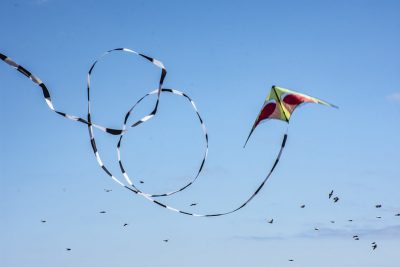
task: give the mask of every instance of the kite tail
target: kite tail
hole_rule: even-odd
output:
[[[247,138],[243,147],[244,149],[246,147],[247,143],[255,128],[254,125],[250,132]]]
[[[180,210],[162,203],[143,193],[134,188],[131,188],[125,185],[124,187],[134,193],[140,195],[151,202],[157,205],[172,211],[182,214],[190,216],[199,217],[216,217],[231,214],[241,209],[251,202],[255,196],[259,193],[266,183],[271,176],[279,162],[281,156],[285,147],[287,140],[288,135],[287,130],[283,137],[280,149],[274,163],[271,168],[267,175],[251,196],[235,209],[225,212],[221,213],[207,214],[198,214]]]
[[[88,73],[87,92],[88,109],[87,114],[87,119],[82,118],[65,113],[57,110],[52,102],[49,91],[44,83],[36,76],[23,67],[19,65],[5,55],[0,53],[0,59],[21,73],[28,78],[34,83],[41,88],[45,102],[50,109],[59,115],[71,120],[85,124],[88,126],[90,141],[92,149],[98,164],[107,175],[115,182],[136,194],[140,195],[153,203],[172,211],[191,216],[202,217],[212,217],[221,216],[233,213],[245,207],[261,190],[274,171],[279,161],[285,146],[287,138],[287,133],[284,134],[279,152],[272,167],[264,179],[253,194],[238,207],[227,212],[210,214],[197,214],[176,209],[160,202],[153,198],[156,197],[168,196],[184,190],[192,184],[198,177],[203,169],[208,152],[208,135],[202,119],[199,114],[195,105],[191,98],[184,93],[178,91],[173,89],[168,89],[162,88],[164,79],[167,73],[163,64],[157,60],[138,53],[132,50],[124,48],[118,48],[107,51],[92,64]],[[206,146],[203,159],[197,172],[193,179],[188,184],[177,190],[163,194],[148,194],[141,191],[131,182],[128,175],[124,169],[120,156],[120,147],[122,138],[126,131],[126,126],[129,115],[135,106],[143,99],[149,95],[153,94],[157,94],[157,100],[153,111],[136,122],[129,127],[135,127],[147,121],[156,115],[157,109],[159,103],[161,92],[166,92],[185,97],[192,105],[199,119],[204,135],[206,142]],[[124,124],[122,129],[115,129],[109,128],[95,124],[91,121],[90,100],[90,78],[96,64],[106,55],[114,51],[122,51],[132,53],[142,57],[148,60],[157,67],[161,69],[161,74],[157,90],[152,91],[140,99],[128,112],[125,117]],[[118,154],[118,160],[121,171],[129,185],[126,185],[116,178],[108,169],[102,161],[100,154],[97,148],[93,130],[94,126],[104,132],[114,135],[120,135],[119,141],[117,146]],[[244,145],[246,145],[255,127],[254,125]]]
[[[150,61],[152,64],[161,69],[161,73],[159,82],[158,87],[158,92],[157,99],[153,112],[136,122],[137,125],[153,117],[156,113],[159,101],[161,91],[164,80],[167,73],[165,68],[163,64],[159,61],[155,59],[126,48],[117,48],[108,51],[102,54],[91,66],[88,72],[87,94],[88,96],[88,119],[83,118],[65,113],[56,109],[47,86],[43,83],[41,79],[33,74],[22,66],[13,61],[13,60],[4,54],[0,53],[0,59],[7,64],[21,73],[28,78],[34,83],[41,88],[44,99],[48,107],[53,111],[59,115],[67,119],[85,124],[89,126],[92,126],[104,132],[108,133],[112,135],[123,135],[127,130],[121,129],[115,129],[103,126],[96,124],[91,121],[90,110],[90,78],[95,66],[101,59],[107,55],[116,51],[120,51],[135,54]]]

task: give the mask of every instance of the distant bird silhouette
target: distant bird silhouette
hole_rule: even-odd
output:
[[[372,244],[372,248],[374,251],[377,247],[377,245],[374,241]]]
[[[400,213],[396,213],[398,214],[395,214],[395,216],[400,216]]]
[[[290,263],[291,262],[295,261],[293,259],[289,259]]]
[[[71,251],[71,248],[66,248],[66,251]]]
[[[41,220],[42,223],[46,223],[46,220]]]
[[[198,204],[196,203],[191,203],[190,206],[196,206]]]
[[[334,193],[333,189],[329,194],[329,200],[333,195],[333,191]]]
[[[271,224],[272,224],[274,220],[275,219],[271,219],[271,220],[267,222]]]
[[[381,216],[377,216],[376,218],[381,219],[382,217]]]
[[[339,201],[339,197],[334,197],[333,199],[335,203]]]
[[[163,241],[167,243],[169,240],[170,239],[164,239]]]
[[[315,231],[319,231],[320,229],[316,227],[314,229]]]
[[[104,214],[107,212],[105,211],[101,211],[98,213]]]
[[[375,205],[376,208],[381,208],[383,206],[380,204]]]
[[[357,238],[359,236],[357,235],[353,235],[353,238]]]
[[[141,180],[140,179],[140,183],[143,184],[145,182]]]
[[[351,219],[347,220],[350,222],[353,222],[353,220]]]
[[[127,224],[126,222],[123,226],[125,227],[129,225]]]
[[[113,190],[109,189],[104,189],[105,192],[111,192]]]
[[[305,208],[305,205],[304,204],[299,207],[301,208]]]
[[[331,223],[335,223],[335,221],[330,221]]]
[[[359,238],[357,237],[355,238],[353,239],[355,240],[359,240]]]

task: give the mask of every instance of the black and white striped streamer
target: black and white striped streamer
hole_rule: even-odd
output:
[[[146,194],[147,196],[152,197],[160,197],[169,196],[184,190],[188,187],[193,184],[200,174],[204,166],[208,153],[208,135],[206,127],[201,117],[193,100],[189,96],[184,93],[174,89],[169,89],[163,88],[162,91],[186,98],[189,101],[197,116],[201,125],[201,126],[205,140],[205,149],[201,163],[199,168],[196,174],[192,180],[188,183],[182,187],[173,191],[165,193],[157,194]],[[143,192],[136,187],[133,183],[124,167],[121,159],[120,150],[123,135],[121,135],[118,142],[117,147],[118,161],[120,168],[121,172],[123,175],[127,183],[133,188],[139,192]],[[144,99],[150,95],[158,93],[158,90],[154,90],[144,96],[138,100],[135,104],[127,113],[124,120],[123,129],[126,129],[126,124],[129,117],[134,108]]]
[[[85,124],[88,126],[91,145],[96,159],[99,165],[108,176],[115,182],[132,192],[145,198],[153,203],[172,211],[187,215],[199,217],[213,217],[225,215],[233,213],[243,208],[258,194],[274,171],[279,161],[286,143],[287,135],[285,132],[279,152],[272,167],[264,179],[253,194],[248,198],[238,207],[226,212],[211,214],[197,214],[180,210],[169,206],[156,200],[155,197],[166,197],[182,191],[192,185],[199,176],[203,169],[208,153],[208,135],[206,127],[200,115],[194,102],[189,96],[184,93],[174,89],[163,88],[163,83],[167,73],[163,63],[153,58],[126,48],[116,48],[106,52],[97,59],[91,66],[87,75],[87,95],[88,107],[86,119],[65,113],[57,110],[52,101],[49,91],[44,83],[36,76],[23,67],[14,62],[12,59],[0,53],[0,59],[23,74],[41,88],[47,106],[56,113],[68,119]],[[126,171],[122,162],[120,151],[123,137],[129,128],[133,128],[147,121],[156,115],[160,100],[161,93],[170,93],[174,95],[183,97],[189,101],[199,120],[205,139],[205,149],[201,163],[196,174],[189,183],[173,191],[165,193],[153,194],[146,193],[142,191],[134,184],[133,180]],[[97,63],[107,55],[116,51],[120,51],[135,54],[146,59],[156,66],[161,69],[161,73],[157,89],[148,93],[138,100],[129,110],[125,116],[123,125],[121,129],[115,129],[102,126],[92,122],[91,117],[90,94],[90,86],[91,76]],[[98,129],[109,134],[120,136],[117,145],[117,149],[118,161],[122,175],[125,179],[126,184],[112,174],[104,164],[97,149],[93,128]],[[149,96],[157,93],[157,98],[152,112],[127,127],[127,122],[134,108],[144,99]]]

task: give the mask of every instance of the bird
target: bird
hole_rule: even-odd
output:
[[[291,262],[295,261],[293,259],[289,259],[290,263]]]
[[[400,213],[396,213],[398,214],[395,214],[395,216],[400,216]]]
[[[191,203],[190,206],[196,206],[198,204],[196,203]]]
[[[169,240],[170,239],[164,239],[163,241],[167,243]]]
[[[113,190],[109,189],[104,189],[105,192],[111,192]]]
[[[127,224],[126,222],[123,226],[125,227],[129,225]]]
[[[315,227],[314,229],[315,231],[319,231],[319,228]]]
[[[301,208],[305,208],[305,205],[304,204],[299,207]]]
[[[105,211],[101,211],[98,213],[104,214],[107,212]]]
[[[339,197],[334,197],[333,199],[335,203],[339,201]]]
[[[353,238],[358,238],[358,235],[353,235]]]
[[[359,238],[357,237],[355,238],[353,239],[355,240],[359,240]]]
[[[377,245],[374,241],[372,244],[372,248],[374,251],[377,247]]]
[[[376,218],[381,219],[382,217],[381,216],[377,216]]]
[[[271,224],[272,224],[274,220],[275,219],[271,219],[271,220],[267,222]]]
[[[380,204],[375,205],[376,208],[381,208],[383,206]]]
[[[350,222],[353,222],[353,220],[351,219],[347,220]]]
[[[141,180],[140,179],[140,183],[143,184],[145,182]]]
[[[41,220],[42,223],[46,223],[46,220]]]
[[[331,223],[335,223],[335,221],[330,221]]]
[[[329,200],[333,195],[333,191],[334,193],[333,189],[329,194]]]
[[[71,248],[66,248],[66,251],[71,251]]]

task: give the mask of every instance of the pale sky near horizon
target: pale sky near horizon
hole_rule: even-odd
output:
[[[59,110],[81,117],[86,115],[86,74],[93,61],[105,51],[119,47],[126,47],[163,61],[168,71],[164,87],[178,89],[193,98],[206,124],[210,139],[210,149],[204,172],[192,186],[179,194],[160,200],[179,209],[201,213],[223,212],[236,207],[253,192],[272,165],[286,127],[283,122],[270,121],[259,126],[244,150],[242,146],[271,85],[277,85],[312,95],[337,105],[339,109],[309,104],[296,110],[289,125],[287,145],[277,168],[265,187],[248,206],[236,213],[221,218],[193,218],[165,210],[118,186],[99,168],[91,150],[86,126],[62,118],[49,110],[38,87],[6,64],[0,61],[0,109],[2,120],[0,131],[0,266],[14,267],[159,266],[252,266],[345,267],[400,266],[398,251],[400,244],[400,214],[400,53],[400,1],[123,1],[1,0],[0,52],[8,56],[42,79],[50,90],[54,103]],[[122,154],[128,173],[145,183],[139,186],[150,193],[170,191],[190,180],[200,164],[204,143],[197,119],[187,102],[163,93],[157,117],[129,132],[124,140]],[[92,82],[93,119],[103,125],[120,128],[125,113],[141,96],[157,87],[160,70],[136,56],[120,53],[108,56],[96,66]],[[96,137],[105,162],[121,180],[115,147],[118,138],[96,131]],[[150,110],[155,101],[153,96],[139,105],[135,119]],[[336,205],[327,197],[332,188],[340,199]],[[372,252],[371,242],[377,242],[378,248]],[[352,235],[360,235],[360,241],[353,240]]]

